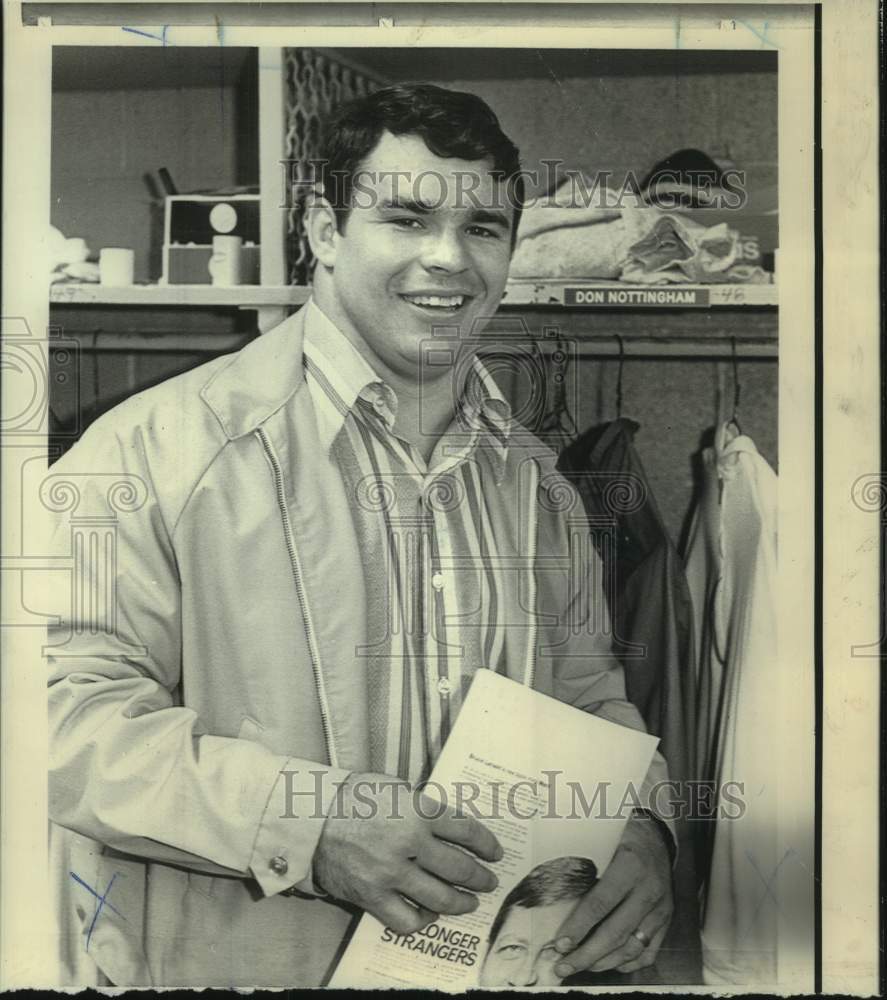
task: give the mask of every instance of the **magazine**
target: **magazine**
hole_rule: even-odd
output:
[[[426,796],[475,815],[495,834],[504,850],[504,858],[490,866],[500,881],[495,891],[479,894],[480,906],[468,915],[443,916],[413,934],[398,934],[370,915],[364,913],[328,984],[340,987],[420,987],[459,991],[476,986],[505,986],[514,978],[508,971],[531,954],[544,962],[547,948],[552,967],[559,957],[553,946],[557,930],[582,894],[591,889],[614,855],[632,808],[625,803],[635,801],[658,743],[655,737],[598,718],[488,670],[478,670],[456,722],[425,789]]]

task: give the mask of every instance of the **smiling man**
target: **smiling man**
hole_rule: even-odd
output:
[[[382,94],[347,109],[339,118],[323,156],[328,178],[324,198],[309,211],[306,228],[317,264],[313,282],[313,301],[392,391],[398,401],[393,430],[427,458],[451,420],[465,384],[455,380],[452,366],[429,365],[433,335],[439,336],[433,347],[459,352],[459,340],[478,333],[496,311],[504,291],[520,208],[521,186],[517,150],[500,131],[495,120],[479,99],[424,87],[413,92]],[[441,328],[448,329],[456,340],[440,340]],[[474,135],[458,119],[461,114],[473,128]],[[463,366],[456,374],[466,376],[469,370]],[[434,141],[446,143],[445,153]]]
[[[341,110],[326,132],[326,182],[307,212],[306,229],[316,261],[312,300],[296,315],[242,349],[137,395],[97,421],[53,469],[47,495],[77,497],[77,512],[100,515],[125,486],[125,503],[114,508],[114,558],[87,559],[78,593],[107,594],[102,600],[63,604],[50,635],[51,817],[59,866],[78,877],[60,897],[61,946],[68,981],[138,985],[313,986],[325,980],[356,916],[367,910],[400,934],[414,932],[444,914],[468,913],[493,886],[502,847],[478,819],[410,809],[410,785],[428,777],[477,670],[490,669],[620,724],[641,728],[610,647],[604,609],[588,609],[589,594],[601,594],[600,566],[592,549],[577,568],[554,454],[514,420],[507,401],[471,346],[502,298],[520,210],[519,154],[486,104],[475,96],[416,84],[382,90]],[[559,977],[587,967],[628,970],[652,963],[671,916],[670,834],[638,813],[603,878],[575,904],[558,929]],[[100,921],[79,887],[109,887]],[[56,538],[70,548],[71,526],[63,514]],[[663,760],[656,758],[647,781],[666,778]]]

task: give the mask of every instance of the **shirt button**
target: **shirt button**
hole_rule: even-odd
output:
[[[287,874],[288,870],[288,862],[286,858],[282,856],[275,856],[269,863],[270,869],[276,874],[282,876]]]
[[[380,412],[384,410],[385,406],[384,400],[380,397],[376,397],[373,403],[375,409]]]
[[[431,579],[432,587],[437,591],[441,591],[444,587],[445,583],[445,579],[442,573],[439,572],[434,574]]]
[[[443,696],[449,695],[452,689],[452,685],[449,679],[445,677],[442,677],[438,680],[437,687],[438,692]]]

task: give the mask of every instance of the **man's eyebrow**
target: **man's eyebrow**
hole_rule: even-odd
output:
[[[494,224],[502,226],[506,230],[510,228],[511,220],[505,213],[491,210],[478,209],[472,213],[471,220],[474,223],[479,223]]]
[[[394,198],[382,198],[379,203],[380,208],[396,210],[409,211],[419,214],[429,214],[434,210],[431,205],[422,201],[409,198],[392,197]]]

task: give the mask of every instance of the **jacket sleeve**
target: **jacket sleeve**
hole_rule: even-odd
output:
[[[52,610],[60,620],[50,628],[46,653],[49,668],[50,818],[57,823],[124,853],[212,874],[255,878],[266,895],[294,888],[312,892],[311,863],[324,820],[346,771],[320,763],[283,757],[253,741],[209,733],[195,711],[181,703],[181,588],[168,526],[172,511],[162,509],[146,455],[146,426],[129,420],[130,431],[116,431],[114,410],[93,425],[81,441],[50,469],[40,499],[53,511],[52,552],[71,561],[73,570],[56,581]]]
[[[612,722],[645,732],[647,728],[637,707],[627,699],[623,667],[612,651],[611,621],[603,584],[603,565],[594,543],[585,510],[573,486],[559,475],[547,477],[540,487],[538,552],[547,554],[547,570],[539,575],[539,609],[549,624],[540,631],[540,655],[551,663],[553,695],[560,700]],[[668,768],[664,757],[657,750],[641,787],[629,802],[664,823],[671,835],[670,849],[674,858],[676,839],[672,810],[662,807],[670,800],[659,791],[669,789]]]

